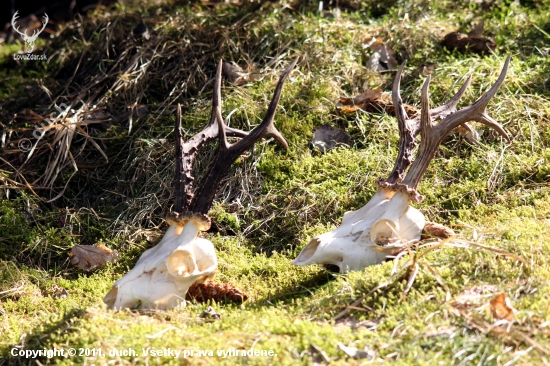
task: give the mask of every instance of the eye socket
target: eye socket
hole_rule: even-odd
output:
[[[395,222],[385,219],[381,219],[372,226],[371,233],[371,241],[375,244],[380,246],[384,246],[389,244],[397,238],[398,238],[398,228]]]
[[[177,277],[185,277],[189,276],[195,272],[196,266],[193,255],[186,250],[176,250],[169,256],[166,263],[168,271],[172,276]]]
[[[302,251],[299,256],[294,260],[297,262],[304,262],[310,259],[315,253],[317,249],[321,242],[318,238],[313,238],[302,250]]]
[[[338,265],[332,264],[323,264],[322,267],[328,271],[334,273],[340,273],[340,267]]]

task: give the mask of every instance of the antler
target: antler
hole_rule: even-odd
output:
[[[45,28],[46,27],[49,20],[49,18],[47,14],[45,13],[44,19],[45,17],[45,22],[43,22],[43,26],[41,30],[39,31],[35,30],[33,31],[33,35],[29,38],[36,38]]]
[[[191,173],[193,163],[199,148],[206,143],[217,137],[219,126],[217,119],[216,111],[221,105],[221,84],[222,62],[220,59],[215,78],[212,105],[212,111],[210,119],[208,123],[203,130],[184,143],[181,132],[181,107],[178,103],[176,114],[175,135],[176,157],[175,184],[175,201],[173,211],[179,213],[184,212],[189,206],[193,197],[193,183],[194,179]],[[243,131],[229,127],[224,124],[223,129],[228,136],[237,137],[244,137],[248,134]]]
[[[379,187],[390,189],[395,186],[396,183],[401,182],[407,169],[412,162],[412,157],[414,149],[417,145],[415,137],[420,133],[421,117],[417,117],[413,119],[407,119],[407,115],[400,93],[400,83],[403,70],[406,63],[404,62],[399,69],[394,80],[392,91],[392,100],[395,107],[396,115],[398,121],[399,137],[399,146],[398,155],[393,169],[388,178],[384,180],[380,179],[377,183]],[[458,103],[461,98],[472,81],[471,75],[459,90],[447,103],[440,107],[430,110],[430,114],[434,120],[440,120],[455,112]]]
[[[482,123],[494,129],[509,142],[509,137],[501,125],[487,114],[486,108],[489,102],[496,93],[504,81],[512,57],[508,56],[499,77],[493,86],[480,98],[473,104],[456,112],[456,105],[471,81],[471,75],[457,94],[444,106],[431,110],[429,105],[428,92],[430,77],[428,76],[422,88],[422,105],[419,123],[415,120],[406,120],[401,106],[397,108],[400,133],[400,151],[393,172],[387,180],[378,184],[382,187],[404,191],[408,193],[411,200],[415,202],[421,202],[424,197],[417,192],[417,187],[429,165],[436,153],[439,145],[452,129],[469,121],[474,121]],[[410,163],[410,158],[415,144],[413,136],[420,132],[421,140],[417,155],[404,180],[402,176]],[[394,87],[399,87],[399,79],[402,67],[397,75]],[[439,123],[435,124],[431,121],[440,119]],[[401,97],[397,96],[398,103]]]
[[[19,27],[16,27],[15,22],[18,17],[18,15],[17,17],[18,11],[16,11],[13,16],[12,19],[11,24],[13,29],[23,37],[25,38],[29,36],[27,34],[20,31],[19,32]]]
[[[280,99],[284,82],[296,64],[296,58],[287,68],[281,76],[276,88],[268,110],[261,124],[249,133],[228,127],[224,122],[221,112],[221,95],[220,91],[221,85],[222,61],[219,63],[215,80],[212,111],[210,120],[205,129],[184,143],[181,134],[181,109],[179,105],[177,109],[175,134],[176,144],[175,200],[173,211],[169,216],[175,221],[181,216],[186,216],[189,212],[205,216],[212,204],[216,192],[223,178],[228,171],[232,163],[245,151],[251,147],[259,140],[265,137],[271,136],[284,147],[288,147],[286,141],[273,124],[274,117],[278,103]],[[216,155],[195,195],[193,193],[192,183],[194,179],[191,174],[193,162],[199,147],[218,136],[218,146]],[[239,137],[243,138],[232,145],[227,142],[226,136]]]

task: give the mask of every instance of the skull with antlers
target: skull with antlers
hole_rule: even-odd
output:
[[[212,111],[210,121],[204,129],[184,143],[181,132],[181,109],[178,104],[176,116],[175,134],[176,154],[175,185],[175,200],[172,212],[168,214],[167,220],[170,226],[163,238],[156,246],[144,252],[132,270],[116,282],[104,298],[104,302],[112,309],[118,309],[136,307],[169,309],[185,303],[185,296],[191,285],[203,282],[213,276],[217,266],[217,260],[213,244],[208,240],[198,237],[199,232],[210,229],[210,219],[207,215],[222,179],[228,172],[232,163],[243,153],[264,137],[272,137],[286,149],[288,146],[285,139],[274,126],[274,117],[281,95],[284,82],[296,64],[297,58],[289,65],[280,78],[266,114],[261,124],[248,133],[226,126],[221,113],[221,86],[222,62],[219,63],[215,80]],[[216,155],[208,168],[201,185],[193,192],[192,166],[199,147],[215,138],[219,139]],[[233,144],[228,143],[226,136],[242,138]]]
[[[27,53],[32,53],[34,49],[35,43],[39,35],[45,28],[47,24],[49,19],[48,14],[44,13],[45,22],[43,22],[43,27],[39,30],[34,30],[32,35],[30,36],[25,32],[19,31],[19,27],[15,26],[15,22],[18,17],[18,11],[16,11],[12,18],[11,24],[13,29],[20,34],[22,38],[25,42],[25,48]]]
[[[392,97],[396,112],[400,137],[398,155],[393,170],[387,179],[377,181],[377,191],[370,201],[359,210],[345,213],[341,225],[334,230],[315,237],[302,250],[293,263],[299,265],[317,264],[338,266],[341,273],[353,270],[361,270],[367,266],[379,263],[398,252],[409,242],[419,239],[425,224],[425,219],[422,213],[409,204],[421,202],[424,198],[417,191],[417,187],[442,141],[453,129],[470,121],[480,122],[494,129],[509,142],[509,137],[500,124],[487,114],[486,107],[504,81],[510,61],[508,57],[496,82],[486,93],[473,104],[457,111],[457,104],[471,82],[471,75],[455,96],[446,105],[430,110],[428,97],[429,77],[424,82],[421,99],[421,116],[408,120],[400,94],[400,82],[404,64],[397,73],[392,90]],[[420,133],[421,139],[416,158],[412,161],[413,153],[417,144],[416,137]]]

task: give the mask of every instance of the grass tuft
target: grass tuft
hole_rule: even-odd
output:
[[[22,45],[0,44],[0,149],[0,364],[28,364],[31,360],[12,355],[12,351],[63,348],[101,349],[106,355],[82,354],[71,358],[39,356],[41,364],[151,364],[282,365],[311,364],[358,365],[368,361],[349,358],[337,344],[373,351],[373,363],[418,364],[540,365],[549,363],[550,279],[550,86],[548,0],[532,1],[351,1],[327,2],[319,14],[319,2],[231,2],[129,1],[95,10],[88,17],[67,22],[54,37],[37,43],[37,53],[51,55],[49,62],[15,61],[12,56]],[[431,104],[442,105],[453,95],[470,74],[474,79],[460,106],[470,105],[494,83],[507,55],[512,54],[512,64],[504,84],[488,106],[488,113],[505,127],[513,140],[507,145],[495,132],[473,123],[483,134],[476,145],[457,132],[444,141],[418,189],[426,199],[416,206],[429,220],[454,228],[459,239],[476,244],[465,247],[420,248],[397,259],[342,276],[314,266],[296,268],[291,262],[312,237],[337,227],[346,211],[359,209],[375,193],[374,181],[391,171],[397,152],[397,122],[389,114],[360,112],[343,117],[335,108],[339,97],[353,97],[375,87],[390,92],[395,71],[379,73],[365,68],[372,53],[363,40],[378,36],[397,53],[398,62],[407,61],[401,92],[405,103],[419,107],[422,78],[416,70],[427,64],[436,64],[430,87]],[[261,122],[281,70],[298,55],[301,59],[285,86],[274,123],[290,143],[287,151],[264,140],[237,161],[218,193],[211,215],[214,226],[204,235],[215,244],[219,261],[217,280],[232,283],[251,297],[244,305],[189,303],[186,308],[172,311],[106,311],[102,299],[114,282],[133,266],[143,251],[157,244],[166,228],[163,218],[172,203],[174,106],[180,102],[184,108],[183,125],[188,137],[200,130],[209,118],[213,78],[218,59],[234,62],[255,74],[253,80],[239,87],[224,81],[222,113],[232,127],[249,130]],[[484,57],[445,50],[440,40],[450,31],[469,32],[481,19],[486,22],[485,34],[497,42],[495,53]],[[68,253],[75,244],[102,244],[119,252],[121,259],[87,273],[69,264]],[[353,143],[322,154],[310,147],[314,128],[324,124],[347,130]],[[486,308],[489,299],[506,292],[516,310],[508,330],[502,332]],[[71,105],[72,130],[60,118],[38,142],[32,131],[62,103]],[[274,350],[270,357],[208,356],[198,351],[237,350]],[[135,40],[131,31],[142,18],[152,34],[149,41]],[[214,145],[199,151],[197,177],[213,157]],[[145,354],[154,348],[182,351],[180,358]],[[222,318],[210,321],[201,316],[211,305]],[[472,302],[460,305],[463,294],[484,289]],[[19,148],[22,138],[37,146],[31,155]],[[138,356],[122,356],[114,351],[135,349]]]

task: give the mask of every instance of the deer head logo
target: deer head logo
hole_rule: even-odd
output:
[[[18,17],[18,11],[16,11],[12,18],[11,24],[14,30],[21,35],[22,38],[25,42],[25,48],[27,53],[32,53],[34,48],[35,43],[38,36],[45,28],[47,24],[49,19],[47,14],[45,12],[45,21],[42,27],[39,31],[34,30],[32,35],[30,36],[25,32],[20,32],[17,26],[16,28],[15,22]]]

